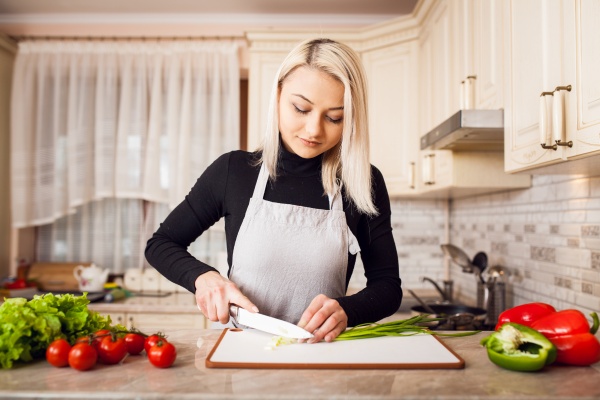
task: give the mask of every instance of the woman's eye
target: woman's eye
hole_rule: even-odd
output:
[[[298,106],[294,105],[293,106],[296,112],[300,113],[301,114],[306,114],[309,112],[307,111],[302,109],[301,110]]]
[[[337,118],[327,117],[327,119],[331,122],[335,124],[339,124],[342,123],[343,119],[343,117]]]

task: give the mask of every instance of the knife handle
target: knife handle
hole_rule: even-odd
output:
[[[231,321],[236,328],[238,328],[238,324],[237,320],[238,314],[240,310],[240,306],[239,306],[235,304],[231,304],[229,307],[229,314],[231,317]]]

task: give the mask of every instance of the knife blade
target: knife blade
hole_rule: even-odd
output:
[[[302,339],[308,339],[313,337],[313,335],[305,330],[291,323],[275,318],[267,316],[263,314],[250,312],[236,305],[230,305],[230,314],[236,323],[237,324],[242,325],[259,330],[267,332],[272,334],[289,338]]]

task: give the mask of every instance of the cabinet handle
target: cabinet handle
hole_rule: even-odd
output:
[[[460,96],[461,94],[460,103],[460,108],[466,110],[475,108],[475,85],[476,75],[470,75],[465,78],[461,83],[461,89]]]
[[[540,96],[539,122],[539,126],[541,147],[544,149],[550,149],[557,150],[557,145],[555,144],[549,145],[545,144],[550,140],[549,129],[547,106],[546,96],[553,96],[553,92],[542,92]]]
[[[423,180],[425,185],[431,185],[435,184],[435,165],[434,161],[435,153],[430,154],[426,154],[424,158],[425,158],[423,166],[422,174]]]
[[[408,184],[410,189],[415,189],[415,173],[416,167],[415,162],[410,162],[409,164],[408,177]]]
[[[572,141],[567,142],[563,141],[566,135],[565,129],[564,112],[565,103],[564,98],[564,91],[571,91],[571,85],[566,86],[557,86],[554,91],[553,96],[553,132],[554,138],[556,145],[561,146],[566,146],[571,147],[574,145]]]

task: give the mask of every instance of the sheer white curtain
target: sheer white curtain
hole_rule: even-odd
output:
[[[143,263],[143,247],[148,237],[172,208],[180,202],[206,166],[222,153],[239,148],[239,75],[238,44],[233,41],[30,41],[20,43],[14,70],[11,119],[12,219],[14,227],[42,226],[38,240],[38,258],[53,261],[100,261],[118,272],[130,267],[140,267]]]

